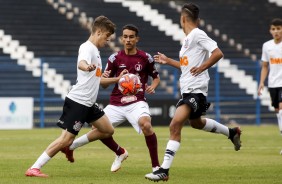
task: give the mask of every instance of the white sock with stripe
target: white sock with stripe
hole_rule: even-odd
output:
[[[224,135],[228,137],[229,137],[229,128],[227,126],[223,125],[212,119],[206,118],[206,124],[204,128],[202,130],[209,132],[215,133],[219,133]]]
[[[169,169],[171,167],[175,154],[178,150],[180,146],[180,142],[172,140],[169,140],[167,144],[166,151],[165,150],[164,160],[161,166],[161,167],[165,169]]]

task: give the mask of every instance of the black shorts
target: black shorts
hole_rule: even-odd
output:
[[[282,101],[282,87],[277,87],[279,88],[269,88],[270,98],[271,96],[272,105],[275,109],[279,108],[279,103],[281,103]]]
[[[210,103],[207,103],[206,97],[203,94],[199,93],[195,94],[191,93],[185,93],[182,95],[182,99],[179,100],[176,106],[177,107],[182,106],[180,105],[187,104],[192,110],[189,119],[195,119],[201,117],[202,115],[206,115],[206,112],[210,105]]]
[[[57,126],[61,127],[63,129],[67,129],[67,131],[75,135],[77,135],[84,124],[85,122],[90,123],[97,120],[103,116],[105,114],[103,110],[99,108],[97,104],[96,103],[91,107],[86,106],[78,103],[66,97],[65,100],[63,108],[63,112],[59,120],[58,121]]]

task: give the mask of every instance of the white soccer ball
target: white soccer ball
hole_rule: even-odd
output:
[[[140,90],[142,86],[142,82],[141,84],[139,77],[137,75],[129,73],[130,74],[126,74],[121,77],[118,83],[118,88],[120,92],[124,95],[133,95],[137,94]]]

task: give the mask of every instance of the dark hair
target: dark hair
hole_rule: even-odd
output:
[[[181,13],[186,15],[187,17],[191,18],[192,21],[196,22],[198,20],[199,16],[199,6],[193,3],[187,3],[183,5],[181,11]]]
[[[270,25],[278,26],[282,26],[282,19],[278,18],[274,18],[271,22]]]
[[[134,31],[136,34],[137,37],[139,32],[139,31],[138,27],[132,24],[128,24],[124,26],[123,25],[122,31],[126,29]]]
[[[97,17],[96,17],[92,24],[91,31],[92,33],[97,32],[95,31],[99,28],[103,30],[104,31],[108,31],[112,34],[114,34],[116,27],[114,23],[106,17],[102,15]]]

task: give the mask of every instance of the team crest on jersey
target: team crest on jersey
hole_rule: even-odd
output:
[[[74,130],[76,131],[80,131],[80,130],[82,127],[82,123],[79,121],[75,121],[75,123],[73,127]]]
[[[142,65],[138,63],[138,64],[135,65],[135,70],[139,72],[142,70]]]

